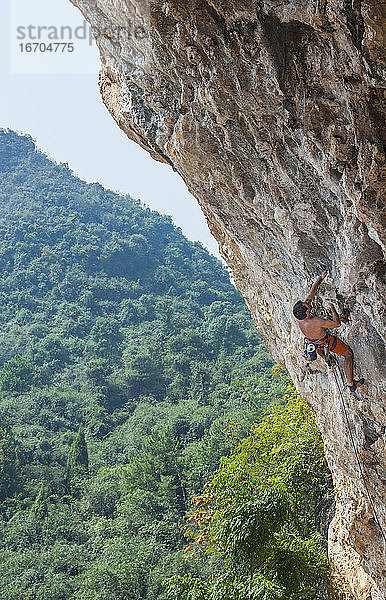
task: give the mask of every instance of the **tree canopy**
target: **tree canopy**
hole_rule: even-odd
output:
[[[0,600],[179,600],[208,587],[199,575],[209,566],[205,558],[185,559],[183,524],[207,481],[212,481],[215,503],[235,491],[229,483],[231,472],[243,473],[239,506],[225,503],[205,539],[223,549],[230,539],[236,572],[215,567],[224,584],[221,598],[243,600],[237,589],[257,539],[262,543],[264,518],[272,523],[263,534],[277,556],[280,528],[283,544],[298,544],[300,556],[308,551],[312,565],[317,563],[305,493],[303,464],[309,448],[310,466],[315,481],[308,483],[312,503],[323,474],[317,452],[307,436],[297,449],[286,436],[275,456],[285,461],[285,447],[295,454],[296,469],[267,473],[252,466],[259,423],[267,423],[266,409],[271,406],[281,414],[283,384],[272,373],[273,362],[262,345],[243,300],[230,281],[227,269],[198,243],[188,241],[170,219],[146,208],[140,202],[78,179],[66,165],[58,165],[36,149],[32,138],[0,129]],[[259,569],[255,577],[264,577],[275,590],[282,585],[278,573],[269,579],[266,569]],[[294,541],[284,537],[290,526],[297,532]],[[259,480],[261,498],[251,498]],[[324,550],[321,544],[319,565],[324,568]],[[263,487],[270,478],[276,483],[271,489]],[[243,451],[246,463],[237,457]],[[269,443],[264,452],[273,452]]]

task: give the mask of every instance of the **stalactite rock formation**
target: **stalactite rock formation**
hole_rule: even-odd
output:
[[[287,367],[301,393],[312,404],[325,444],[326,456],[334,478],[337,507],[328,538],[330,557],[358,600],[384,600],[386,596],[385,532],[386,528],[385,343],[385,204],[382,196],[385,166],[382,140],[384,85],[382,36],[385,22],[382,4],[373,0],[238,0],[71,0],[91,23],[101,56],[100,89],[106,106],[122,130],[158,160],[166,162],[181,175],[198,202],[256,322],[259,333],[275,359]],[[353,348],[357,368],[368,381],[359,395],[343,391],[348,420],[343,409],[339,371],[329,371],[320,358],[302,382],[295,380],[302,363],[302,337],[292,315],[292,303],[305,297],[307,282],[327,267],[330,276],[322,283],[317,310],[325,316],[325,302],[335,302],[344,319],[339,335]],[[350,435],[349,426],[357,453],[357,460]]]

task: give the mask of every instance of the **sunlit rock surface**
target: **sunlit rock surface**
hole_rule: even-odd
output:
[[[386,596],[386,532],[385,365],[385,283],[384,279],[385,221],[382,174],[385,168],[382,141],[384,82],[382,78],[382,3],[362,0],[217,1],[165,0],[150,2],[123,0],[72,0],[92,25],[101,55],[100,89],[105,104],[120,127],[155,158],[170,164],[182,177],[199,202],[238,287],[248,303],[262,338],[276,360],[286,365],[294,379],[301,366],[302,339],[290,312],[294,301],[305,296],[308,277],[314,279],[326,266],[331,274],[321,288],[320,299],[336,302],[345,318],[340,335],[354,350],[357,369],[369,382],[357,396],[344,392],[348,417],[368,493],[355,456],[334,374],[328,371],[321,360],[297,387],[312,405],[325,441],[326,455],[334,477],[338,506],[330,531],[330,556],[358,600],[384,600]]]

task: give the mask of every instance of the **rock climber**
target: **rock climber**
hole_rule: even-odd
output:
[[[344,369],[349,390],[353,392],[364,383],[364,379],[353,380],[353,350],[336,336],[331,335],[327,330],[337,328],[342,324],[333,304],[328,304],[332,314],[332,319],[325,319],[311,315],[310,305],[316,294],[321,283],[327,275],[327,271],[324,271],[318,278],[311,288],[310,292],[304,301],[297,301],[293,308],[293,313],[305,338],[305,344],[311,344],[311,349],[317,350],[312,357],[308,356],[307,360],[315,360],[317,351],[320,355],[328,357],[328,352],[332,352],[344,357]]]

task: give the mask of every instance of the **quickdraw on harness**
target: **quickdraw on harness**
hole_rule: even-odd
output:
[[[331,367],[332,363],[330,355],[330,350],[334,350],[337,343],[336,337],[333,338],[333,342],[330,349],[329,345],[330,335],[328,331],[323,338],[315,340],[304,337],[304,349],[303,356],[307,362],[310,362],[317,359],[317,350],[320,350],[323,354],[326,362],[329,367]]]

